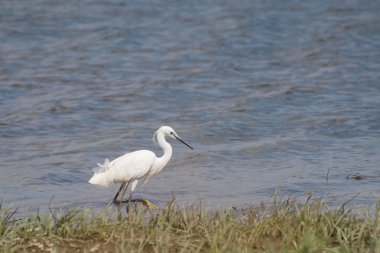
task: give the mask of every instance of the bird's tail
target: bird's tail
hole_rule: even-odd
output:
[[[95,173],[94,174],[89,181],[90,184],[93,184],[106,187],[107,186],[108,186],[110,182],[109,177],[109,169],[111,168],[110,166],[109,159],[105,159],[104,163],[103,164],[97,163],[98,167],[96,167],[93,169]]]

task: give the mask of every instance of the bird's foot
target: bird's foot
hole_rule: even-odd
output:
[[[114,201],[112,202],[116,205],[127,204],[140,202],[141,203],[152,211],[155,210],[159,210],[160,208],[150,201],[146,199],[140,198],[138,199],[120,200]]]
[[[144,205],[150,209],[151,211],[155,210],[159,210],[159,207],[155,205],[155,204],[148,200],[144,199],[143,198],[141,202],[144,204],[142,205]]]

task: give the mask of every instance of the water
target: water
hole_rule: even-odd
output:
[[[49,207],[104,207],[112,198],[119,186],[101,189],[87,183],[92,174],[91,168],[107,157],[111,159],[137,149],[151,149],[160,154],[161,150],[153,145],[151,137],[160,125],[171,125],[195,150],[191,150],[179,143],[173,141],[174,153],[172,160],[164,171],[137,191],[136,196],[144,196],[161,205],[171,196],[175,194],[181,203],[190,203],[199,199],[212,207],[237,206],[243,208],[269,199],[277,189],[281,196],[301,197],[310,194],[338,205],[358,193],[354,203],[373,204],[379,199],[380,166],[380,3],[376,1],[238,1],[130,1],[59,1],[45,0],[37,1],[17,0],[0,2],[0,189],[3,205],[13,205],[25,212],[28,208],[45,210]],[[355,174],[364,175],[362,180],[350,179]]]

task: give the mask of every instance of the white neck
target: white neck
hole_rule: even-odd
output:
[[[170,144],[165,140],[165,137],[163,133],[158,133],[157,136],[157,142],[163,150],[163,154],[161,157],[157,158],[157,164],[160,169],[164,167],[168,162],[170,159],[172,155],[172,148]]]

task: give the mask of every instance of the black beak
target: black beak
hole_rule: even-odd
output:
[[[188,144],[181,139],[177,136],[175,136],[176,139],[188,147],[193,150],[193,148]]]

